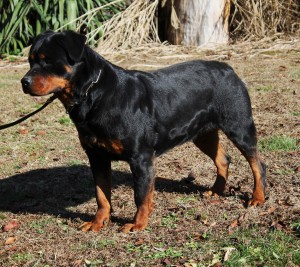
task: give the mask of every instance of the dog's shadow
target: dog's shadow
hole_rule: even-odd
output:
[[[70,208],[81,204],[95,197],[94,183],[89,166],[71,166],[69,167],[60,167],[44,169],[39,169],[11,176],[0,180],[0,211],[7,211],[15,213],[30,213],[34,214],[43,213],[49,214],[66,218],[80,218],[84,220],[91,219],[86,214],[78,212],[73,212]],[[163,178],[156,178],[156,190],[162,192],[176,192],[184,194],[198,193],[207,190],[207,188],[200,186],[185,178],[179,181],[175,181],[171,179]],[[133,183],[131,173],[117,171],[113,171],[113,189],[123,185],[132,187]]]

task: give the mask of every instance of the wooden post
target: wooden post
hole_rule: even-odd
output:
[[[230,12],[230,0],[162,0],[163,7],[159,10],[160,26],[159,32],[162,40],[166,40],[172,44],[182,45],[201,46],[199,45],[205,46],[213,44],[223,44],[228,42],[228,20]]]

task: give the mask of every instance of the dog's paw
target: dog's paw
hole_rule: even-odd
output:
[[[127,224],[126,224],[119,229],[119,231],[123,233],[127,233],[135,231],[140,231],[144,230],[147,226],[147,223],[146,225],[140,224],[129,223]]]
[[[218,191],[220,190],[214,190],[216,189],[212,188],[209,190],[204,192],[203,195],[206,197],[219,197],[223,195],[223,192]]]
[[[260,199],[258,199],[252,198],[254,199],[250,199],[247,204],[248,207],[252,206],[255,207],[259,206],[263,206],[265,201]]]
[[[98,222],[94,220],[90,222],[85,222],[79,226],[79,229],[84,232],[92,231],[93,232],[98,232],[104,227],[108,224],[109,220],[108,219],[104,219],[104,220]]]

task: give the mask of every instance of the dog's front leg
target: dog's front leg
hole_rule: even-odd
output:
[[[82,231],[90,231],[97,232],[107,225],[110,219],[111,207],[111,161],[104,156],[100,157],[91,150],[86,150],[90,163],[94,179],[95,185],[96,194],[96,198],[98,209],[94,218],[91,222],[87,222],[83,223],[80,227]]]
[[[130,231],[135,231],[144,230],[147,226],[149,217],[154,207],[153,197],[154,195],[154,180],[153,153],[143,153],[137,158],[131,161],[130,165],[134,180],[134,193],[135,203],[137,207],[137,211],[134,218],[132,223],[125,224],[121,229],[122,232],[127,233]]]

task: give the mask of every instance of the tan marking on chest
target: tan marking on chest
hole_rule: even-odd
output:
[[[120,155],[124,150],[124,148],[121,142],[122,141],[116,140],[118,139],[107,140],[95,137],[96,136],[90,137],[84,137],[80,136],[80,140],[82,144],[82,145],[86,145],[92,147],[97,147],[105,149],[107,152],[114,153]]]
[[[74,104],[73,97],[72,87],[70,86],[69,86],[62,91],[57,93],[56,93],[59,99],[67,110],[68,110],[68,108]]]

